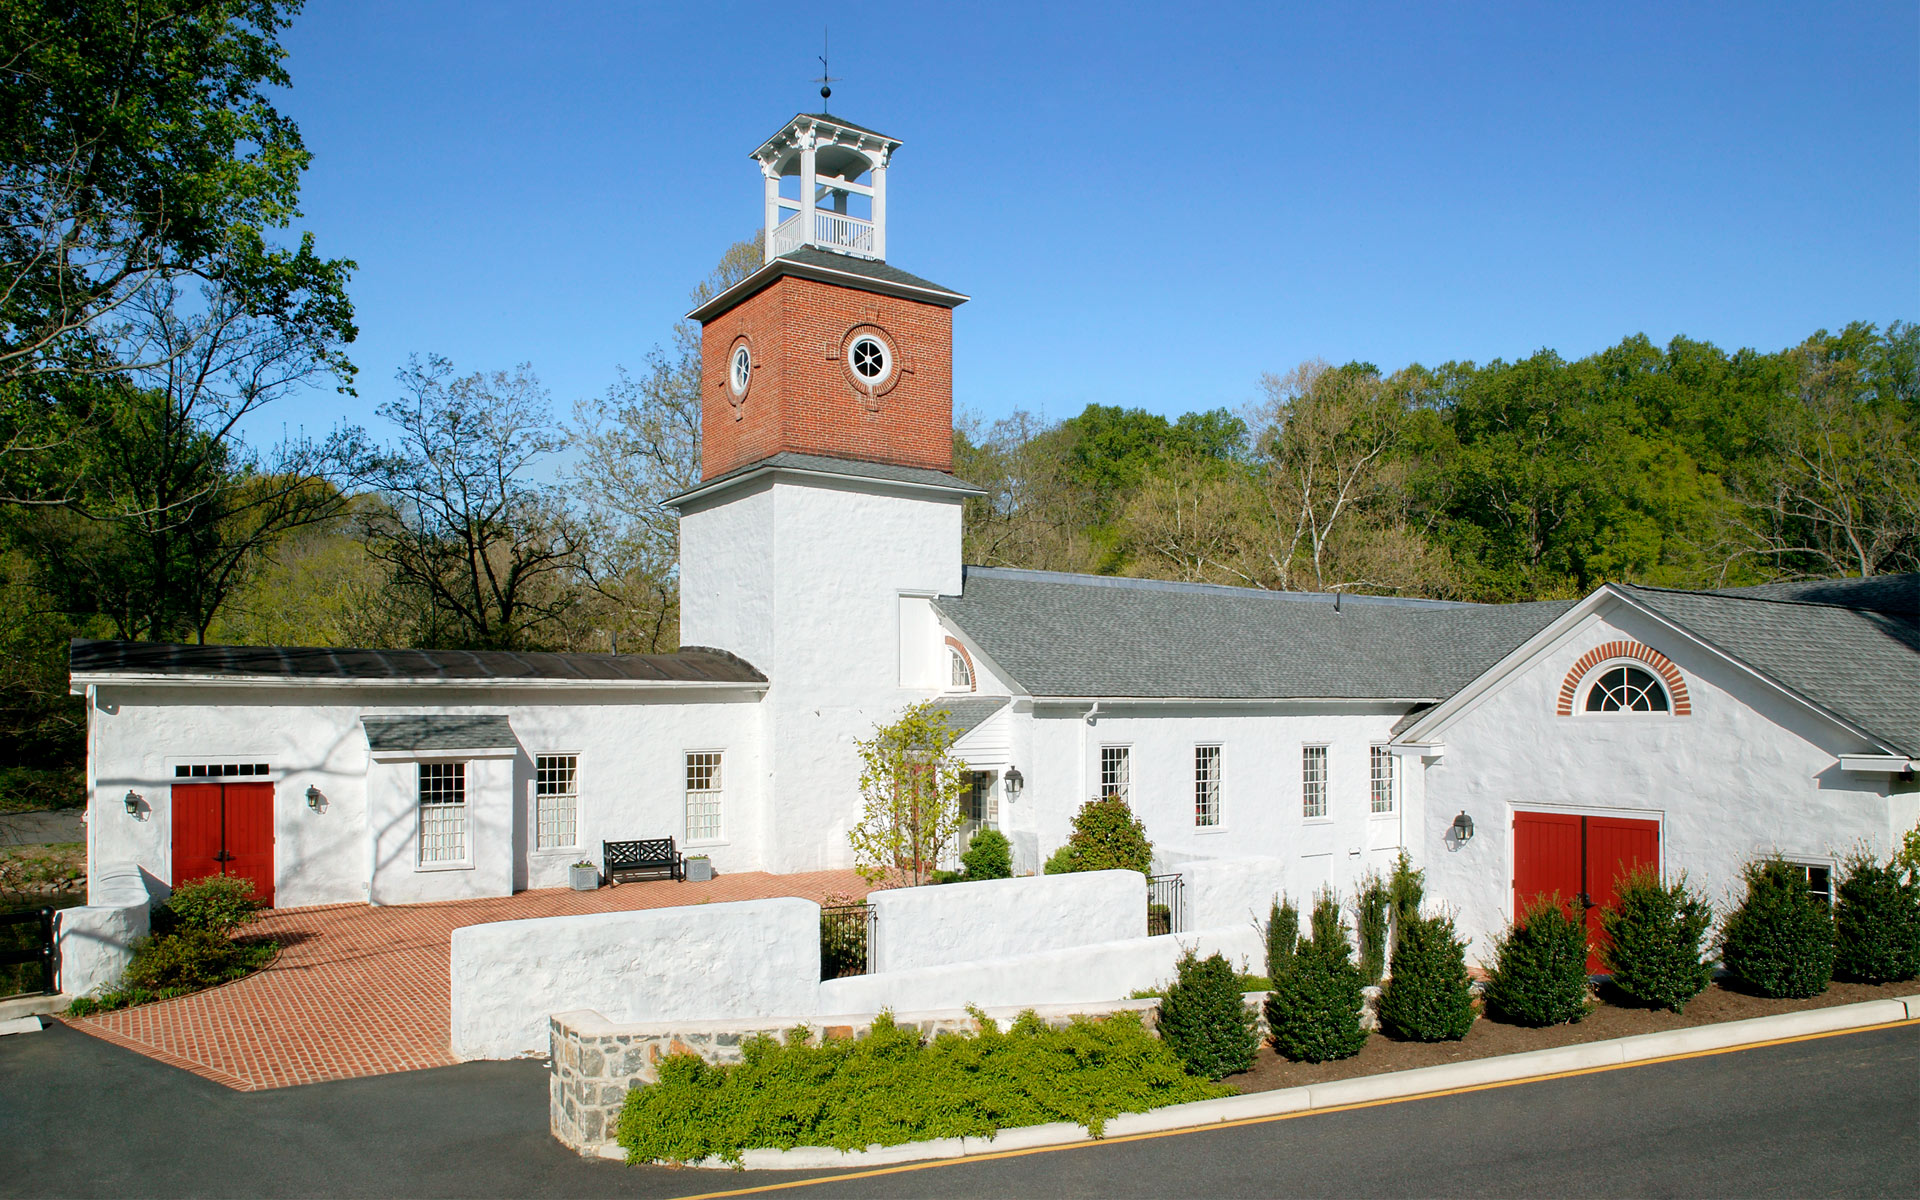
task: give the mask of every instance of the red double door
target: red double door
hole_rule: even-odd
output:
[[[213,875],[227,875],[251,879],[261,903],[271,906],[274,893],[274,788],[270,782],[175,783],[171,791],[173,831],[173,883]]]
[[[1578,917],[1583,906],[1589,945],[1588,972],[1602,971],[1599,951],[1604,942],[1599,913],[1615,899],[1617,881],[1641,865],[1660,869],[1659,821],[1535,812],[1516,812],[1514,819],[1514,916],[1519,917],[1540,896],[1557,894],[1570,916]]]

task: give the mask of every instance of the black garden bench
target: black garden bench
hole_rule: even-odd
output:
[[[625,841],[603,841],[604,876],[612,884],[626,879],[662,873],[673,880],[684,880],[684,864],[672,837]]]

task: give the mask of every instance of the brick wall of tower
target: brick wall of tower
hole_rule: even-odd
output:
[[[702,333],[703,479],[785,450],[950,471],[952,459],[952,311],[944,307],[786,275],[706,324]],[[878,327],[895,349],[897,382],[872,402],[853,384],[841,354],[850,331],[863,324]],[[731,349],[742,335],[748,339],[756,366],[745,400],[736,406],[727,380]]]

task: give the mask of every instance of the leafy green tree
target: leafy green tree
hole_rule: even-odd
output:
[[[1101,870],[1134,870],[1146,875],[1151,873],[1152,848],[1142,824],[1122,796],[1089,799],[1074,817],[1068,840],[1047,862],[1045,872],[1049,874]]]
[[[946,714],[927,701],[908,707],[895,721],[877,728],[871,738],[855,742],[862,764],[859,786],[863,804],[861,820],[848,832],[858,871],[870,884],[899,883],[917,886],[929,882],[964,825],[964,800],[972,784],[966,763],[950,752],[957,734],[948,723]]]

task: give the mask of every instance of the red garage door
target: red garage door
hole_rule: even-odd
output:
[[[1514,819],[1514,914],[1518,916],[1541,895],[1556,895],[1571,916],[1577,903],[1584,912],[1590,945],[1589,972],[1602,970],[1598,952],[1605,938],[1600,926],[1600,911],[1614,901],[1616,884],[1622,876],[1643,865],[1660,869],[1658,821],[1518,811]]]
[[[257,897],[269,907],[273,902],[274,876],[273,784],[266,782],[175,784],[171,790],[173,838],[173,883],[211,875],[230,875],[252,879]]]

